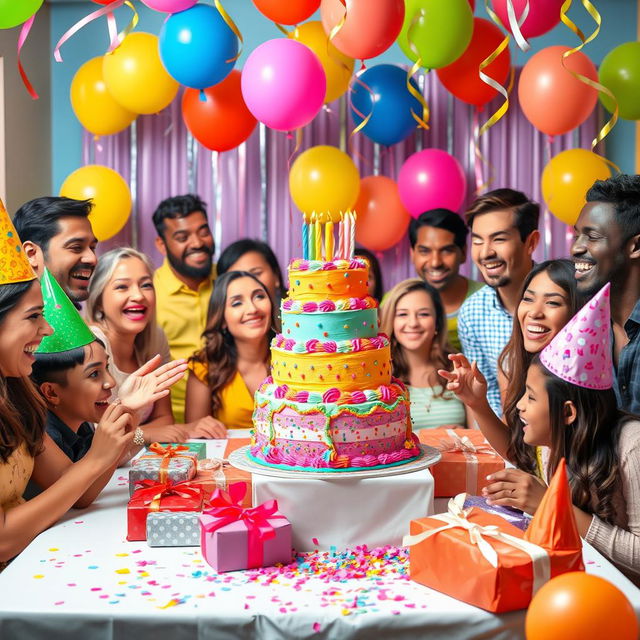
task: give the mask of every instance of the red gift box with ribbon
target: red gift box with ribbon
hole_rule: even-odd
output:
[[[462,493],[473,495],[479,495],[482,489],[489,484],[485,476],[505,468],[505,461],[488,443],[481,431],[470,429],[457,429],[440,428],[419,430],[418,436],[421,443],[437,448],[443,453],[441,460],[430,468],[435,483],[434,497],[452,497]]]
[[[242,504],[247,487],[245,483],[236,483],[229,486],[228,492],[217,489],[211,498],[210,504],[199,517],[201,528],[201,548],[204,559],[218,572],[223,572],[270,566],[280,563],[287,564],[292,560],[292,545],[291,524],[278,510],[277,501],[271,500],[252,508],[244,508]]]
[[[167,511],[177,512],[188,511],[201,511],[203,504],[203,493],[200,487],[188,486],[189,482],[179,483],[168,482],[160,483],[147,479],[136,482],[138,487],[129,501],[127,508],[127,540],[132,541],[146,540],[146,524],[147,516],[150,512]]]

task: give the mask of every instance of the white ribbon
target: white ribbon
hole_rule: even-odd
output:
[[[461,452],[464,456],[467,462],[466,469],[466,480],[465,482],[466,492],[472,495],[477,495],[478,491],[478,459],[476,454],[481,453],[494,456],[498,455],[490,446],[485,444],[475,445],[468,436],[460,437],[456,430],[452,429],[447,429],[446,431],[453,443],[439,448],[444,452]]]
[[[526,553],[531,559],[533,570],[532,597],[550,578],[550,559],[547,551],[539,546],[520,538],[504,533],[495,525],[482,526],[469,521],[467,517],[470,510],[462,510],[453,497],[448,504],[449,513],[429,516],[429,517],[447,523],[443,526],[414,535],[408,535],[403,537],[403,546],[414,546],[440,532],[455,528],[462,528],[469,531],[470,542],[476,545],[482,555],[492,567],[497,568],[498,564],[498,554],[485,538],[492,538],[510,545]]]

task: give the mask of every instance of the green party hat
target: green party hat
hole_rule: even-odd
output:
[[[93,342],[96,338],[84,321],[74,305],[46,267],[40,282],[44,304],[44,317],[53,330],[53,334],[44,338],[35,353],[58,353],[81,347]]]

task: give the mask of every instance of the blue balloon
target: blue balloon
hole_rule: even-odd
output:
[[[162,62],[169,74],[182,85],[197,89],[205,89],[222,81],[233,69],[238,51],[238,39],[215,7],[199,4],[189,9],[170,15],[163,25],[159,37],[159,51]]]
[[[393,145],[407,138],[415,129],[417,122],[412,115],[412,111],[418,116],[422,116],[422,104],[407,90],[407,72],[396,65],[380,64],[371,67],[362,72],[352,84],[351,103],[352,115],[356,125],[362,123],[367,116],[372,115],[361,131],[370,139],[382,145]],[[419,92],[418,84],[411,78],[411,85]]]

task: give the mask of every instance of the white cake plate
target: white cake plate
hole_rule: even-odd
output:
[[[404,463],[377,469],[365,469],[357,471],[333,471],[329,472],[285,470],[260,464],[248,457],[249,445],[241,447],[231,453],[228,457],[229,463],[236,468],[256,474],[282,478],[326,479],[341,478],[370,478],[411,473],[430,467],[441,460],[441,452],[437,449],[420,443],[421,452],[419,456]]]

